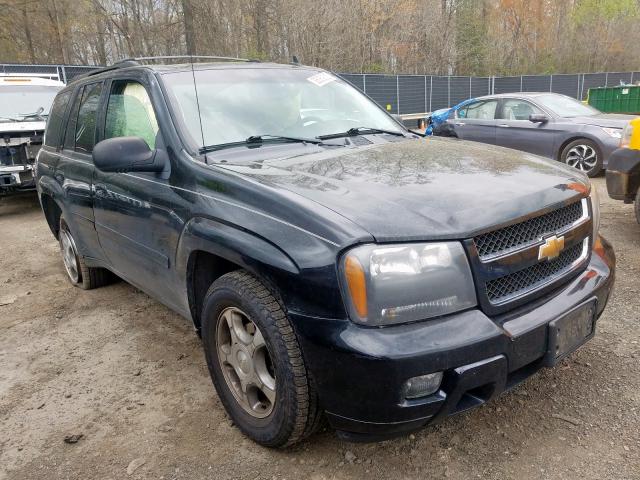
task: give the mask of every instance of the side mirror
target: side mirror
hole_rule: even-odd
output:
[[[534,113],[529,115],[529,121],[533,123],[545,123],[549,121],[549,118],[544,114],[536,113]]]
[[[104,140],[95,145],[92,154],[94,165],[99,169],[106,172],[116,172],[120,173],[133,172],[154,172],[158,173],[164,171],[166,165],[168,161],[167,153],[163,150],[157,149],[151,150],[145,140],[139,137],[117,137]]]

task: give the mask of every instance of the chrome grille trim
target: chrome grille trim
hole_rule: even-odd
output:
[[[586,260],[589,254],[589,236],[579,243],[563,251],[558,258],[551,261],[544,261],[487,282],[485,286],[488,299],[492,305],[499,306],[516,300],[532,293],[548,284],[553,283],[573,271]]]
[[[579,225],[589,220],[589,211],[587,197],[582,200],[530,219],[496,230],[476,236],[473,240],[481,262],[486,262],[524,250],[542,241],[546,236],[554,234],[559,235],[574,229]]]

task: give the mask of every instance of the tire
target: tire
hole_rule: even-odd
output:
[[[78,252],[75,241],[65,221],[64,217],[60,217],[59,243],[63,260],[63,264],[69,280],[74,286],[87,290],[93,289],[103,286],[112,282],[114,277],[108,270],[101,268],[88,267],[85,263],[84,259]]]
[[[575,140],[566,145],[561,154],[560,160],[564,163],[577,169],[585,173],[590,177],[595,177],[603,170],[603,161],[601,152],[597,144],[590,140],[584,138]]]
[[[313,433],[319,426],[320,414],[316,393],[306,369],[296,335],[281,304],[262,282],[247,272],[239,270],[224,275],[215,281],[209,289],[203,302],[202,317],[202,337],[207,363],[216,391],[229,416],[244,434],[256,442],[267,447],[286,447],[298,442]]]
[[[635,214],[637,222],[640,224],[640,188],[637,193],[634,205]]]

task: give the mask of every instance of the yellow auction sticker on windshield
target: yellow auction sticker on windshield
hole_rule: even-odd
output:
[[[321,87],[336,80],[335,77],[326,72],[322,72],[307,78],[308,81],[316,85]]]

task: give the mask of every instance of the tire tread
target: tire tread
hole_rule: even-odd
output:
[[[284,345],[293,375],[293,383],[295,390],[296,405],[289,406],[293,410],[287,413],[295,419],[290,432],[285,432],[282,438],[275,440],[272,446],[287,447],[299,442],[316,431],[321,415],[315,389],[307,371],[298,341],[280,300],[258,278],[243,270],[237,270],[224,275],[211,284],[205,297],[212,295],[214,291],[222,287],[228,287],[237,292],[244,298],[252,298],[256,300],[261,314],[272,321]]]

